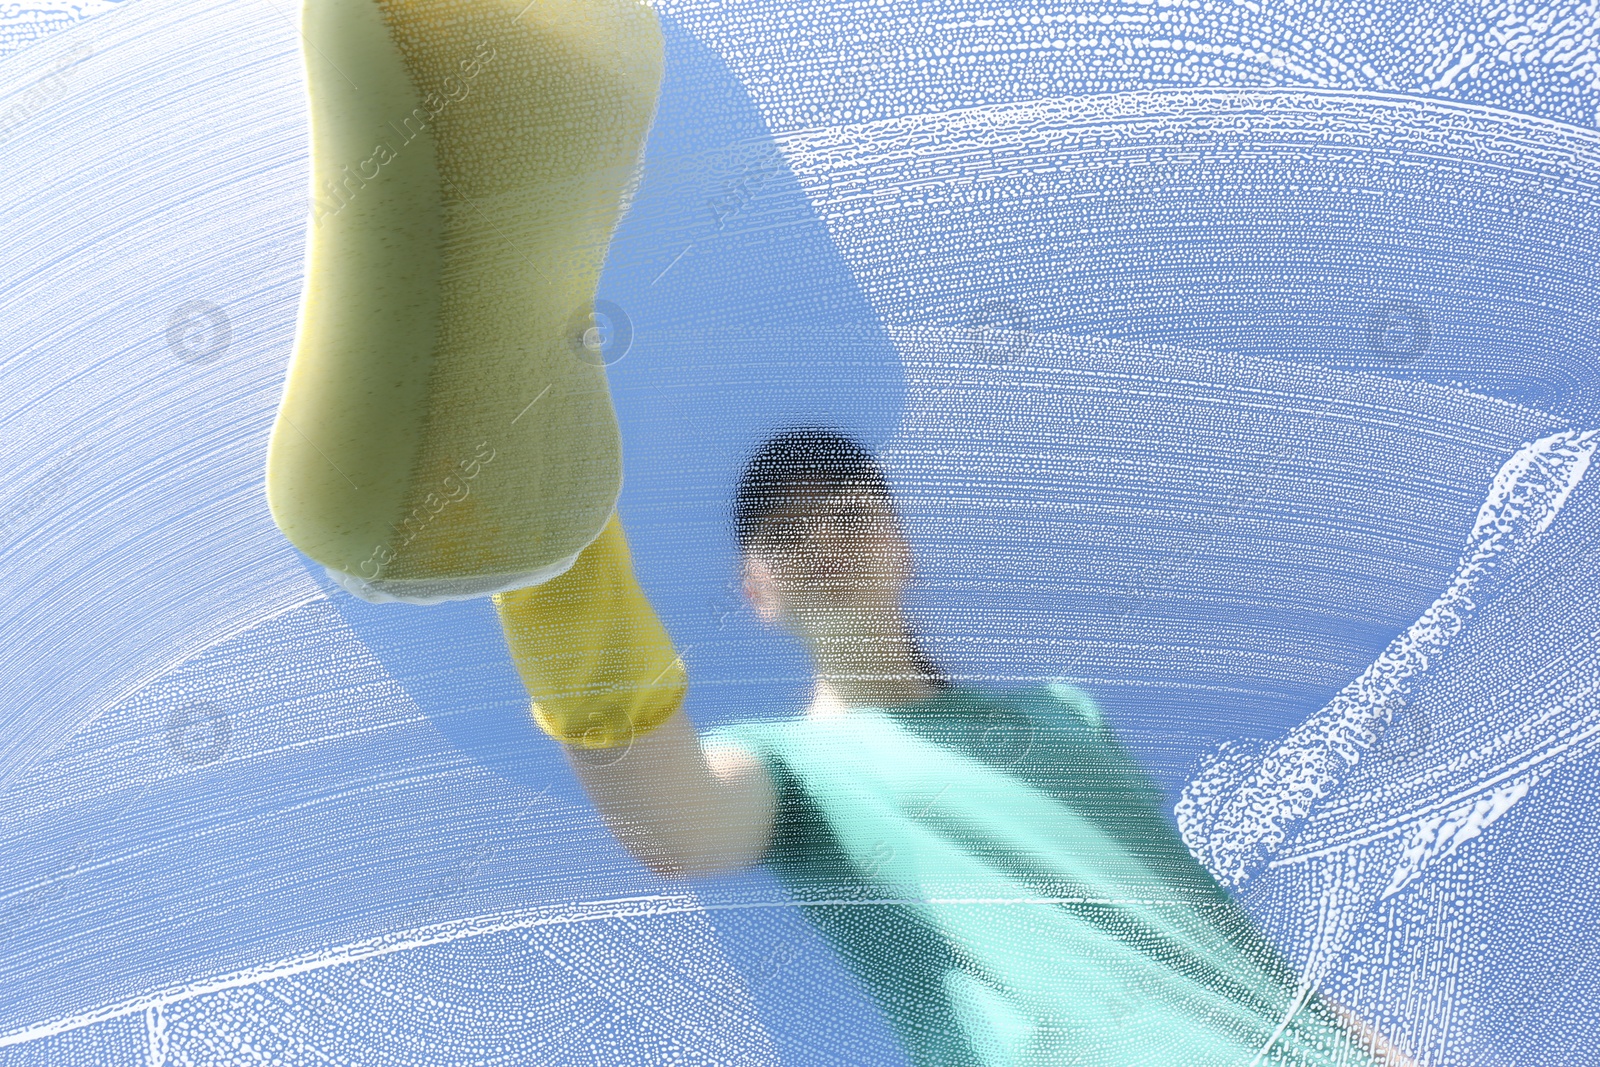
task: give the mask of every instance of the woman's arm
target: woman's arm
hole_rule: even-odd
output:
[[[776,804],[775,791],[764,764],[742,750],[721,747],[707,753],[682,706],[688,689],[687,669],[635,576],[619,517],[614,512],[603,530],[565,573],[545,583],[494,596],[514,663],[531,696],[530,714],[543,731],[562,743],[568,761],[611,830],[640,861],[664,877],[686,877],[735,870],[758,861],[766,849]]]
[[[674,879],[736,871],[759,861],[770,838],[776,802],[773,780],[761,760],[733,745],[703,749],[693,724],[681,707],[657,727],[635,738],[625,747],[593,749],[563,744],[568,761],[609,828],[639,861],[660,875]]]

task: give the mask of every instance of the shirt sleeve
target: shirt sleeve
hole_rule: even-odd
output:
[[[736,745],[761,761],[768,771],[774,789],[775,803],[771,837],[760,862],[783,873],[798,874],[814,865],[825,852],[829,837],[825,820],[781,756],[760,732],[762,723],[728,725],[706,733],[707,743]]]
[[[798,781],[780,758],[769,755],[763,758],[771,774],[776,796],[776,801],[771,840],[762,861],[772,866],[795,870],[804,867],[821,855],[828,832],[823,816],[810,801]]]

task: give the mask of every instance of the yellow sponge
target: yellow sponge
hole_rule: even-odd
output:
[[[607,244],[637,185],[644,142],[656,110],[664,52],[659,22],[647,3],[625,0],[307,0],[303,20],[313,162],[307,272],[294,351],[267,458],[266,492],[274,520],[293,543],[358,596],[426,602],[484,595],[550,579],[570,566],[613,515],[621,480],[620,439],[603,367],[583,345]]]

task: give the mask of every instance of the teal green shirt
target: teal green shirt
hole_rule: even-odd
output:
[[[917,1067],[1019,1067],[1050,1064],[1130,1065],[1368,1064],[1320,998],[1300,988],[1297,977],[1222,887],[1192,858],[1163,811],[1158,791],[1108,731],[1092,698],[1067,684],[1004,692],[955,687],[912,705],[855,709],[834,718],[741,723],[710,732],[757,753],[772,773],[779,801],[772,840],[764,860],[869,990]]]

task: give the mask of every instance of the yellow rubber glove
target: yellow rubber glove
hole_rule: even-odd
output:
[[[620,520],[614,511],[598,538],[583,550],[567,573],[544,583],[493,596],[514,662],[532,698],[532,717],[545,732],[565,743],[589,749],[619,748],[662,723],[680,707],[687,690],[686,668],[635,577]]]

